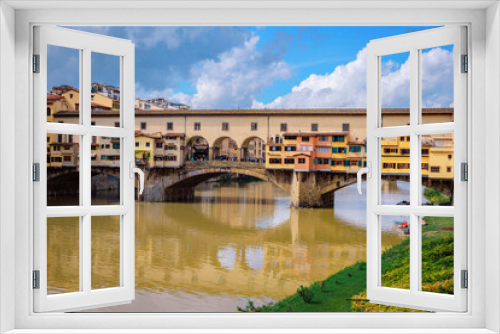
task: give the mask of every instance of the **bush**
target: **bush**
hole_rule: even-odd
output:
[[[302,298],[305,303],[309,303],[311,302],[313,298],[313,294],[309,288],[301,285],[300,288],[297,289],[297,294]]]
[[[426,199],[430,201],[433,205],[440,205],[440,206],[444,205],[448,205],[452,202],[451,201],[450,197],[447,196],[434,189],[426,187],[424,191],[424,195]]]

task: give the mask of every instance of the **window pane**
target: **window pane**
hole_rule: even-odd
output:
[[[409,205],[410,191],[410,143],[409,136],[402,136],[400,137],[387,137],[381,138],[381,205]]]
[[[453,217],[424,217],[421,219],[422,227],[422,291],[449,294],[454,294],[454,221]]]
[[[62,122],[79,124],[79,112],[80,100],[79,96],[80,74],[80,50],[57,46],[47,45],[47,52],[47,122],[56,123]]]
[[[382,252],[381,271],[381,286],[402,289],[410,289],[410,249],[409,226],[409,216],[380,216],[381,230],[381,248]],[[395,245],[394,238],[400,238],[401,242]]]
[[[92,183],[91,187],[92,191],[91,205],[117,205],[121,203],[120,198],[120,169],[121,159],[120,151],[121,139],[117,137],[92,136],[91,153],[92,175]]]
[[[92,118],[91,116],[92,125],[100,126],[115,127],[120,126],[120,57],[96,52],[92,52],[91,59],[92,72],[91,77],[92,84],[91,91],[91,102]]]
[[[423,195],[422,202],[425,205],[433,205],[444,206],[453,205],[454,173],[454,136],[452,132],[449,134],[443,134],[427,136],[422,136],[421,141],[421,159]]]
[[[410,54],[408,51],[403,53],[381,56],[381,96],[382,118],[382,127],[403,126],[409,125],[410,121],[410,115],[409,111],[410,103],[410,64],[409,60]]]
[[[422,95],[421,99],[422,113],[422,124],[450,122],[454,122],[454,78],[453,45],[444,46],[426,49],[421,50],[421,59]]]
[[[92,274],[91,283],[92,289],[97,289],[120,286],[120,234],[121,216],[93,216],[91,220],[91,248]]]
[[[56,294],[72,292],[76,292],[80,290],[79,268],[80,260],[80,237],[79,233],[80,217],[65,217],[63,218],[47,218],[47,290],[48,294]]]
[[[80,184],[79,162],[80,152],[79,146],[80,136],[76,135],[47,133],[47,202],[47,206],[67,206],[80,205],[80,200],[79,196]]]

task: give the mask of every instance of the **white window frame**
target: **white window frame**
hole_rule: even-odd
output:
[[[135,167],[134,148],[135,137],[134,132],[134,86],[134,46],[130,41],[57,27],[38,26],[34,28],[34,52],[40,56],[39,73],[33,74],[34,94],[33,98],[34,106],[34,163],[40,163],[40,181],[33,184],[34,211],[34,270],[39,270],[39,289],[34,289],[34,311],[39,312],[66,310],[87,309],[95,305],[128,303],[135,298],[135,283],[134,258],[135,232],[134,181],[131,177],[129,169]],[[78,124],[58,123],[48,123],[45,114],[40,116],[40,110],[45,110],[47,102],[47,45],[71,48],[79,53],[80,118]],[[47,219],[53,217],[75,217],[79,219],[79,291],[70,293],[47,295]],[[46,142],[47,133],[75,135],[79,136],[79,176],[80,202],[78,206],[47,206],[47,195]],[[120,127],[91,126],[91,63],[92,51],[119,57],[120,69],[120,86],[122,90],[120,109]],[[91,289],[91,222],[93,216],[120,216],[120,286],[101,289]],[[120,203],[116,205],[91,205],[91,142],[92,136],[120,137]]]
[[[0,4],[0,25],[0,40],[2,47],[0,58],[2,73],[0,80],[1,97],[0,148],[1,241],[0,258],[1,330],[17,329],[15,333],[37,333],[36,329],[65,328],[64,333],[75,332],[75,328],[89,328],[87,332],[98,333],[108,329],[128,329],[128,333],[143,333],[147,330],[129,330],[140,325],[144,328],[158,329],[169,327],[173,333],[175,328],[201,329],[206,328],[267,328],[269,332],[306,332],[306,327],[317,332],[342,332],[337,328],[357,328],[359,333],[380,332],[414,333],[416,327],[422,332],[450,332],[487,333],[500,331],[499,310],[499,227],[485,219],[487,214],[492,217],[500,217],[499,200],[500,176],[497,169],[500,154],[494,150],[486,159],[484,134],[488,135],[488,144],[498,148],[500,141],[498,134],[500,77],[499,61],[500,39],[500,13],[497,2],[409,2],[392,4],[382,1],[372,1],[369,9],[362,8],[363,3],[342,1],[332,2],[274,2],[271,10],[266,3],[228,4],[226,9],[214,1],[194,7],[188,3],[140,4],[128,3],[128,6],[150,10],[116,9],[116,2],[91,2],[78,4],[89,9],[76,9],[74,3],[22,2],[8,1]],[[469,68],[472,72],[468,80],[470,89],[468,93],[469,108],[468,123],[470,161],[469,218],[475,230],[469,229],[470,240],[468,244],[470,279],[468,292],[469,309],[468,313],[404,314],[143,314],[34,314],[32,304],[30,247],[31,243],[32,202],[26,199],[33,190],[30,179],[32,150],[30,143],[33,126],[31,105],[25,94],[31,95],[30,57],[32,41],[31,31],[34,24],[85,25],[365,25],[423,25],[466,24],[469,28]],[[10,135],[15,137],[15,166],[3,162],[12,159],[14,151]],[[495,256],[486,268],[484,258],[487,251]],[[14,101],[2,98],[7,94],[16,97]],[[26,8],[15,12],[9,5]],[[279,330],[285,327],[305,330]],[[16,190],[14,198],[10,195],[12,188]],[[488,293],[486,293],[486,276],[488,276]],[[96,7],[109,7],[109,12]],[[42,8],[53,8],[58,10],[39,10]],[[60,6],[74,7],[66,10]],[[4,112],[8,108],[16,112]],[[485,182],[487,172],[490,178]]]
[[[466,228],[467,224],[467,182],[461,180],[460,164],[467,163],[466,99],[467,85],[467,73],[461,73],[461,56],[467,54],[466,29],[463,25],[437,28],[370,41],[367,50],[367,146],[371,147],[367,160],[371,165],[371,176],[367,182],[367,298],[375,303],[431,310],[445,310],[462,312],[466,310],[467,290],[461,288],[461,270],[467,270]],[[435,216],[454,217],[454,295],[421,291],[422,282],[421,271],[421,255],[422,233],[420,221],[423,216]],[[421,50],[453,44],[454,122],[427,124],[422,123]],[[448,207],[422,206],[421,143],[420,135],[446,134],[454,132],[454,205]],[[381,285],[382,252],[381,247],[381,219],[382,215],[397,216],[408,216],[410,224],[410,286],[408,290],[385,287]],[[410,125],[404,126],[383,127],[381,107],[381,57],[398,53],[409,52],[410,72]],[[381,205],[381,142],[384,137],[402,137],[411,138],[410,164],[417,167],[410,169],[410,205]]]

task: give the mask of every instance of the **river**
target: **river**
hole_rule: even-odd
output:
[[[297,287],[321,280],[347,266],[366,258],[365,197],[358,195],[355,185],[336,191],[335,208],[319,209],[291,209],[288,194],[267,182],[227,183],[209,182],[196,187],[196,200],[190,203],[166,203],[136,202],[136,299],[129,304],[96,309],[91,312],[235,312],[238,306],[244,306],[249,299],[258,304],[278,300],[296,291]],[[50,293],[63,293],[78,289],[78,224],[71,224],[68,217],[48,223],[48,272]],[[95,218],[92,228],[92,287],[117,286],[119,278],[119,220]],[[383,224],[384,248],[397,243],[402,239],[391,229],[391,222],[386,220]],[[407,192],[407,184],[398,181],[398,192]],[[101,202],[114,197],[112,193],[100,193]],[[390,189],[393,196],[396,190]]]

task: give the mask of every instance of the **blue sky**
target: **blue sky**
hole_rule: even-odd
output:
[[[366,85],[365,81],[366,65],[364,48],[370,40],[423,30],[431,27],[72,27],[76,29],[132,40],[136,46],[136,96],[144,99],[159,96],[197,108],[263,108],[332,107],[365,107]],[[424,104],[428,106],[452,106],[452,73],[450,65],[451,49],[447,47],[429,51],[423,60],[429,69],[428,81],[424,85]],[[386,107],[405,107],[405,92],[409,84],[405,72],[405,57],[396,56],[383,58],[384,73],[383,88],[388,94]],[[61,84],[78,84],[74,73],[75,55],[74,50],[57,50],[49,50],[49,87]],[[113,56],[95,55],[92,60],[92,81],[118,85],[119,62]],[[433,92],[425,92],[426,84]]]

